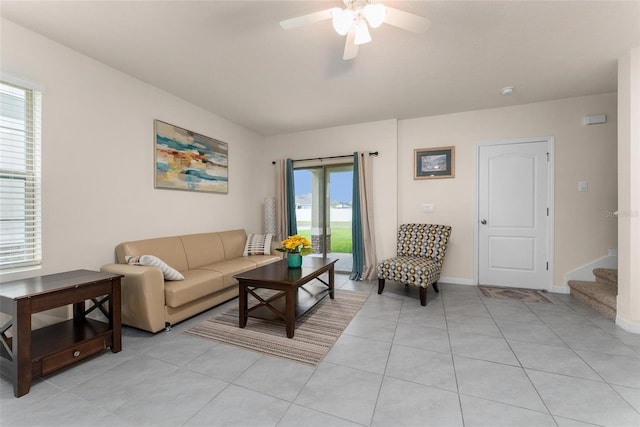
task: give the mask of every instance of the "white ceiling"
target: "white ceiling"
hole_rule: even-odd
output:
[[[387,5],[429,18],[433,24],[425,34],[418,35],[385,25],[372,31],[373,42],[360,47],[359,56],[353,61],[342,61],[344,38],[335,33],[329,20],[286,32],[277,24],[282,20],[340,5],[342,1],[4,1],[0,1],[1,16],[261,134],[268,135],[394,118],[412,118],[616,91],[617,59],[632,47],[640,45],[640,1],[383,1]],[[515,85],[513,96],[501,96],[501,87]]]

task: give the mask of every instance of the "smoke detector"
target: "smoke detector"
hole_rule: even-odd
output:
[[[502,95],[507,96],[512,94],[514,89],[513,86],[509,86],[502,88],[500,91]]]

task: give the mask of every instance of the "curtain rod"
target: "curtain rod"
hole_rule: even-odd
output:
[[[293,160],[294,162],[299,161],[318,160],[323,161],[321,160],[331,159],[342,158],[353,157],[353,154],[349,155],[330,156],[326,157],[311,158],[299,159],[295,159]],[[374,151],[376,152],[369,152],[370,157],[371,156],[378,156],[378,151]],[[277,163],[274,161],[272,161],[272,165],[273,164]]]

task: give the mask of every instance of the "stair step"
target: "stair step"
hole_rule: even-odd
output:
[[[581,281],[570,280],[568,284],[570,288],[570,294],[604,315],[611,319],[615,319],[616,315],[617,291],[617,284],[615,288],[610,285],[597,282]]]
[[[618,277],[618,269],[597,268],[592,271],[596,278],[596,282],[606,284],[613,287],[617,289]]]

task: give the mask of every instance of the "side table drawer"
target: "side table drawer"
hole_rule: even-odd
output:
[[[74,363],[106,349],[107,345],[107,337],[101,336],[89,341],[78,344],[46,357],[42,359],[42,367],[41,374],[46,375],[61,368]]]

